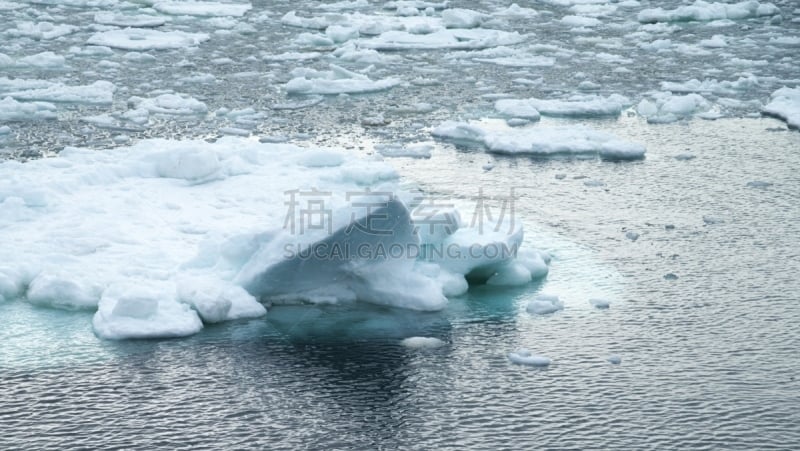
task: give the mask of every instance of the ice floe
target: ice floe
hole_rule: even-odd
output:
[[[643,158],[646,148],[640,144],[625,141],[609,133],[581,126],[569,127],[564,126],[544,127],[535,126],[502,130],[477,124],[463,122],[445,121],[431,132],[436,137],[477,143],[485,146],[487,150],[494,153],[539,155],[544,156],[561,154],[574,155],[587,154],[616,159],[632,159]]]
[[[205,103],[193,98],[176,94],[163,94],[153,98],[143,98],[135,96],[128,99],[128,103],[136,109],[142,109],[152,114],[185,116],[190,115],[202,115],[206,113],[208,109]]]
[[[122,27],[136,27],[140,28],[157,27],[163,25],[167,22],[167,19],[162,16],[143,14],[134,15],[114,13],[115,12],[97,12],[94,17],[94,21],[100,24],[117,26]]]

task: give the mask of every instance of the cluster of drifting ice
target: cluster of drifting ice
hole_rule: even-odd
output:
[[[502,284],[525,283],[548,272],[542,254],[535,251],[488,253],[481,250],[515,249],[522,243],[522,230],[483,233],[463,226],[454,211],[448,224],[422,224],[412,205],[398,188],[398,174],[384,162],[361,160],[332,150],[306,149],[286,144],[264,144],[241,138],[223,138],[216,142],[151,140],[109,151],[67,148],[58,157],[22,163],[8,160],[0,165],[0,298],[23,298],[40,305],[74,309],[96,309],[93,324],[98,335],[108,338],[179,336],[195,333],[206,323],[264,315],[266,309],[258,302],[337,302],[359,300],[420,310],[443,309],[447,296],[462,294],[467,288],[466,276]],[[286,209],[288,192],[297,189],[305,193],[328,193],[329,230],[308,227],[303,234],[287,228],[287,219],[303,221]],[[355,192],[371,198],[384,191],[401,194],[368,213],[346,197]],[[434,246],[444,246],[451,254],[419,253]],[[368,233],[353,224],[365,225],[391,234]]]
[[[766,114],[778,117],[786,121],[789,127],[793,128],[800,129],[800,88],[791,88],[785,87],[777,90],[771,95],[771,101],[763,108],[762,112]]]
[[[446,121],[434,129],[432,133],[436,137],[477,143],[486,147],[488,151],[495,153],[510,154],[550,155],[558,154],[577,155],[598,155],[605,158],[620,159],[641,159],[645,153],[645,147],[639,144],[622,140],[611,134],[586,127],[530,127],[507,130],[497,130],[484,126],[462,122]]]
[[[666,10],[662,8],[644,9],[637,16],[638,22],[645,23],[689,21],[707,21],[728,19],[734,20],[779,14],[781,10],[772,3],[760,3],[754,0],[745,1],[733,4],[719,3],[709,3],[702,0],[697,0],[692,5],[684,6],[671,10]]]

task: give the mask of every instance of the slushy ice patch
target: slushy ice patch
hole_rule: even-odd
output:
[[[531,249],[522,249],[522,226],[504,223],[503,228],[473,223],[468,227],[454,208],[431,209],[419,193],[401,190],[396,170],[378,158],[364,160],[330,149],[315,149],[230,137],[215,142],[151,140],[107,151],[67,147],[58,157],[27,162],[6,161],[0,165],[0,300],[22,299],[41,306],[95,311],[93,325],[97,335],[108,338],[185,336],[196,332],[208,323],[261,316],[272,303],[334,303],[360,301],[419,310],[439,310],[447,304],[447,297],[465,293],[468,281],[498,285],[524,284],[547,273],[547,255]]]

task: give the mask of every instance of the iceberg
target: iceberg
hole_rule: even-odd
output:
[[[68,147],[56,157],[21,163],[10,160],[0,165],[0,296],[53,308],[94,311],[93,328],[98,336],[110,339],[186,336],[201,330],[205,324],[263,316],[270,305],[282,303],[330,303],[363,302],[422,311],[444,309],[448,297],[465,293],[469,282],[496,285],[525,283],[548,272],[538,251],[517,252],[524,234],[519,224],[508,231],[483,231],[454,221],[443,230],[439,219],[419,214],[416,195],[402,190],[396,170],[383,161],[360,159],[332,149],[307,148],[225,136],[214,142],[153,139],[107,151]],[[309,212],[320,215],[316,220],[309,219]]]

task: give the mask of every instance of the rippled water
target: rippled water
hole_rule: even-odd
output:
[[[496,159],[493,171],[482,170],[486,155],[444,145],[430,162],[409,161],[399,165],[410,178],[425,180],[429,190],[474,196],[463,177],[478,179],[488,192],[503,192],[509,183],[526,187],[516,211],[529,227],[528,240],[553,249],[556,259],[544,286],[500,291],[477,288],[439,313],[418,313],[360,305],[347,307],[274,307],[265,319],[211,326],[195,337],[177,340],[106,342],[93,337],[86,312],[67,314],[16,303],[0,304],[5,325],[2,331],[2,447],[85,447],[454,448],[499,446],[505,448],[793,448],[798,442],[798,344],[798,246],[797,171],[800,135],[786,131],[776,120],[730,120],[650,127],[633,120],[619,122],[617,132],[645,138],[650,150],[646,161],[620,164],[589,160]],[[567,308],[546,319],[525,314],[524,305],[539,290],[560,293]],[[549,369],[539,370],[511,365],[504,355],[518,346],[530,347],[554,359]],[[410,334],[440,337],[447,345],[434,350],[408,350],[398,342]],[[608,311],[593,310],[585,300],[598,291],[610,294],[614,302]],[[746,186],[753,179],[774,184],[765,188]],[[623,357],[619,366],[605,360],[611,353]],[[624,237],[629,229],[641,234],[636,242]],[[602,181],[604,186],[586,186],[586,180]],[[675,160],[681,154],[692,154],[695,159]],[[665,280],[666,273],[678,274],[678,280]],[[702,216],[720,221],[707,225]]]
[[[439,142],[430,160],[395,159],[393,163],[409,182],[448,196],[469,212],[479,188],[492,197],[517,192],[516,218],[526,225],[526,241],[554,253],[550,274],[542,283],[514,289],[475,287],[441,312],[421,313],[366,305],[273,307],[265,318],[213,325],[186,339],[111,342],[93,336],[90,312],[68,312],[34,307],[24,302],[0,302],[0,449],[128,448],[421,449],[652,448],[797,449],[800,444],[800,353],[800,281],[800,206],[800,134],[774,119],[737,117],[654,126],[625,115],[618,120],[578,120],[648,146],[645,160],[630,162],[490,156],[478,150]],[[253,135],[308,133],[311,141],[354,148],[354,152],[369,153],[377,142],[429,138],[428,127],[446,118],[484,116],[492,103],[480,94],[559,95],[584,79],[602,80],[605,90],[633,96],[667,79],[681,81],[711,71],[724,57],[661,59],[635,50],[619,50],[635,60],[630,78],[616,76],[584,52],[594,47],[546,21],[560,9],[538,3],[537,34],[544,42],[578,48],[557,67],[532,70],[527,75],[502,67],[478,64],[468,67],[443,61],[439,51],[404,54],[404,63],[379,70],[435,79],[373,95],[333,98],[303,111],[274,110]],[[180,86],[215,108],[268,107],[287,98],[277,89],[292,66],[237,61],[231,66],[206,66],[210,60],[254,44],[253,53],[283,47],[298,32],[275,26],[259,36],[211,40],[193,55],[194,67],[144,66],[110,75],[132,95],[145,93],[201,68],[225,80],[221,87]],[[57,122],[14,124],[15,136],[3,149],[7,157],[34,157],[72,145],[111,146],[112,132],[81,124],[78,117],[106,110],[72,105],[61,110]],[[744,32],[754,43],[736,48],[737,56],[776,62],[762,72],[774,78],[742,98],[763,99],[783,80],[797,76],[795,67],[781,62],[792,50],[758,54],[774,26],[757,19]],[[200,121],[163,121],[130,136],[216,136],[224,121],[208,118]],[[567,307],[548,317],[533,317],[524,307],[539,291],[559,294]],[[525,346],[554,360],[546,370],[512,365],[505,354]],[[437,337],[446,343],[441,349],[404,349],[399,340],[414,335]],[[421,101],[435,101],[439,108],[423,118],[391,109]],[[389,127],[364,129],[358,120],[376,111],[388,111]],[[689,23],[671,38],[693,40],[714,32]],[[72,61],[74,82],[93,80],[90,61]],[[626,47],[623,28],[604,27],[605,43]],[[533,75],[546,78],[534,91],[510,80]],[[278,18],[291,4],[254,2],[254,9],[271,9]],[[598,295],[613,300],[609,310],[592,309],[587,300]],[[60,52],[89,35],[81,32],[54,46]],[[244,79],[229,75],[248,70],[261,74]],[[21,50],[38,49],[41,43],[22,41]],[[606,362],[613,353],[623,358],[618,366]],[[798,24],[786,22],[782,26],[796,34]],[[544,118],[544,125],[568,121]],[[76,23],[92,15],[67,18]]]

